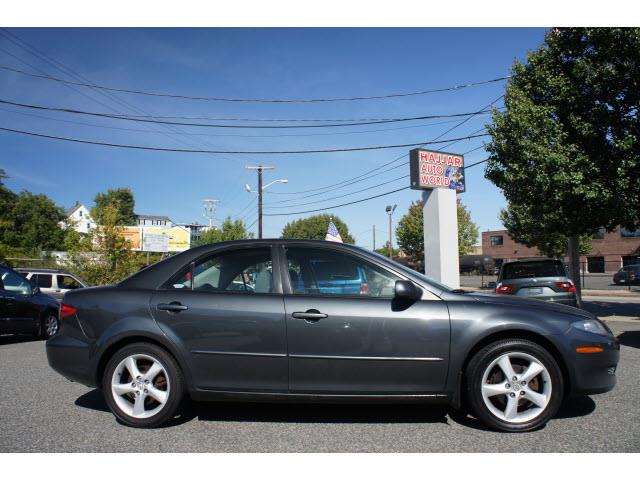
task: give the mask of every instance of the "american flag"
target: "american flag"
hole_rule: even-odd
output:
[[[343,241],[337,228],[333,222],[331,218],[330,220],[326,236],[325,235],[325,240],[328,241],[343,243]]]

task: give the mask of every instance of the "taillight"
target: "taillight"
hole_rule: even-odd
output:
[[[503,285],[501,282],[496,288],[495,293],[498,294],[508,294],[513,292],[513,286],[511,285]]]
[[[59,320],[61,320],[67,317],[76,313],[77,309],[76,308],[66,304],[62,303],[61,302],[59,309]]]
[[[556,287],[561,290],[564,291],[571,293],[575,292],[575,288],[574,284],[570,281],[565,281],[567,282],[555,282]]]

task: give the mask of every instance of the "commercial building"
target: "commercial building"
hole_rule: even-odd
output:
[[[623,266],[633,264],[640,264],[640,228],[633,230],[618,227],[611,232],[607,232],[602,228],[594,235],[591,241],[591,252],[580,258],[582,270],[588,273],[610,273],[615,272]],[[482,232],[482,250],[484,256],[492,257],[497,267],[504,263],[502,262],[528,258],[538,258],[542,257],[537,248],[531,248],[515,241],[509,236],[506,230],[497,230]]]

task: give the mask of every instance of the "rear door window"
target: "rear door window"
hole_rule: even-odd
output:
[[[40,288],[51,288],[52,286],[52,275],[50,274],[35,274],[32,276],[32,280],[35,276],[35,285],[36,285]]]
[[[517,263],[505,264],[503,267],[503,274],[502,279],[504,280],[526,278],[551,277],[562,277],[566,276],[566,272],[561,262],[523,262],[521,263]]]

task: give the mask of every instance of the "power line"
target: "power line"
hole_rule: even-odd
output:
[[[362,178],[366,179],[370,174],[396,162],[406,156],[407,152],[382,165],[357,176],[327,186],[295,192],[286,192],[286,194],[304,194],[314,192],[335,190],[350,185],[349,182]],[[446,130],[433,140],[437,140],[447,133],[448,133],[463,124],[468,120],[466,119],[456,124],[453,128]],[[501,95],[481,109],[483,110],[490,107],[505,96]],[[457,143],[454,141],[446,145],[447,147],[455,143]],[[335,188],[330,188],[331,187],[342,185],[342,186]],[[391,170],[398,167],[398,166],[388,169]],[[408,164],[408,161],[400,165]],[[327,192],[321,192],[320,195],[324,193]],[[308,196],[314,196],[319,194],[317,194]],[[426,145],[425,143],[420,146]],[[377,174],[372,176],[377,176]],[[284,192],[280,194],[285,194]]]
[[[447,121],[427,123],[423,124],[383,129],[374,129],[354,131],[323,133],[282,134],[268,135],[257,135],[235,134],[225,133],[221,134],[194,132],[180,132],[180,135],[187,136],[226,137],[255,138],[270,138],[293,137],[327,136],[344,135],[350,135],[385,132],[419,128],[456,122],[458,120],[447,120]],[[44,119],[50,121],[59,122],[82,126],[102,128],[112,130],[151,133],[166,134],[166,131],[156,130],[152,130],[148,128],[132,128],[120,127],[62,119],[38,114],[0,108],[0,111],[38,118]]]
[[[227,102],[270,103],[313,103],[388,99],[392,98],[416,96],[451,91],[499,82],[509,79],[510,76],[499,77],[493,79],[428,90],[381,95],[367,96],[320,98],[294,99],[281,99],[275,98],[271,99],[261,98],[234,98],[207,96],[196,96],[180,94],[163,93],[112,87],[91,83],[77,82],[71,81],[48,75],[30,73],[16,68],[0,65],[0,69],[14,73],[64,84],[104,90],[108,91],[140,95],[188,100]]]
[[[276,213],[262,214],[265,216],[277,216],[294,215],[324,211],[345,206],[361,203],[366,201],[378,198],[395,193],[411,188],[410,186],[406,186],[401,188],[389,191],[379,194],[354,201],[322,208],[296,212]],[[488,161],[490,159],[486,159],[465,167],[465,170],[472,167]]]
[[[135,122],[158,124],[196,127],[217,128],[274,129],[330,128],[335,127],[381,124],[445,118],[464,117],[472,117],[479,114],[489,113],[491,110],[441,115],[430,115],[361,122],[320,124],[306,125],[250,125],[228,124],[193,123],[177,122],[136,117],[118,114],[112,114],[101,112],[93,112],[71,108],[51,107],[10,101],[5,99],[0,99],[0,103],[25,108],[100,117]]]
[[[445,143],[455,140],[462,140],[487,136],[487,134],[482,134],[439,141],[433,141],[422,143],[415,143],[391,145],[368,146],[362,147],[340,148],[308,150],[263,151],[239,151],[184,149],[164,147],[156,147],[136,145],[111,143],[57,136],[34,132],[26,131],[4,127],[0,127],[0,130],[24,135],[76,143],[96,145],[118,148],[179,153],[227,154],[245,154],[260,155],[283,154],[302,154],[348,152],[357,151],[377,150],[409,147]]]

